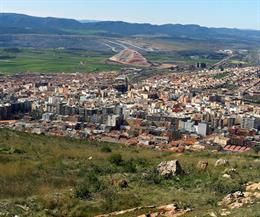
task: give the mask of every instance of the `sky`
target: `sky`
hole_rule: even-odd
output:
[[[163,24],[168,23],[195,24],[211,27],[226,27],[248,29],[256,29],[260,30],[260,0],[0,0],[0,12],[7,12],[22,13],[35,16],[47,16],[69,18],[95,20],[118,20],[130,22],[143,23]]]

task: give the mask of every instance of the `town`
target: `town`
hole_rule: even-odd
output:
[[[260,0],[243,1],[191,0],[172,1],[166,0],[126,0],[122,1],[108,0],[30,0],[0,0],[0,217],[260,217],[260,38]]]
[[[245,152],[258,145],[260,140],[260,109],[256,99],[260,96],[260,67],[239,68],[213,69],[207,69],[191,72],[172,72],[155,75],[143,79],[137,82],[132,82],[129,78],[133,73],[137,74],[141,72],[132,68],[118,72],[111,72],[90,74],[78,73],[62,74],[19,74],[1,77],[0,84],[1,94],[0,117],[0,127],[39,134],[72,137],[90,140],[104,141],[135,146],[142,146],[171,152],[202,151],[206,149],[229,152]]]

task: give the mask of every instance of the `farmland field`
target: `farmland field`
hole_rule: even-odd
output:
[[[110,65],[105,63],[106,59],[112,55],[106,54],[102,54],[94,52],[78,50],[48,49],[0,49],[0,73],[4,74],[8,73],[31,72],[29,73],[38,72],[42,73],[55,72],[72,72],[70,73],[79,72],[94,72],[107,71],[118,70],[122,67],[118,65]]]

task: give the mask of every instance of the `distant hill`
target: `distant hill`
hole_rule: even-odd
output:
[[[49,34],[63,34],[67,33],[68,30],[77,30],[82,29],[83,25],[79,22],[75,20],[71,19],[66,19],[47,17],[46,18],[36,17],[20,14],[5,13],[1,13],[0,16],[0,34],[6,34],[10,33],[17,34],[24,34],[28,33],[29,34],[33,33],[38,34],[42,33]]]
[[[110,58],[110,60],[117,63],[129,65],[142,66],[150,66],[150,65],[146,59],[138,52],[132,49],[124,49],[119,53]]]
[[[92,23],[99,22],[101,21],[95,20],[77,20],[81,23]]]
[[[44,34],[77,35],[91,34],[101,36],[115,37],[132,36],[153,37],[176,38],[199,40],[219,40],[238,41],[236,40],[245,41],[252,40],[260,42],[260,31],[254,30],[246,30],[222,28],[209,28],[195,25],[168,24],[162,25],[142,24],[122,22],[120,21],[85,22],[69,19],[46,17],[47,18],[28,16],[28,15],[8,13],[0,13],[0,34]]]

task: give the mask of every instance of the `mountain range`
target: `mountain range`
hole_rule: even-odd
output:
[[[84,22],[72,19],[45,17],[47,18],[30,16],[22,14],[6,13],[0,13],[0,34],[43,34],[66,35],[93,35],[111,37],[149,37],[172,38],[207,40],[228,40],[232,41],[236,40],[241,41],[251,41],[260,42],[260,31],[254,30],[247,30],[223,28],[210,28],[197,25],[166,24],[164,25],[154,25],[146,23],[141,24],[137,23],[130,23],[119,21],[108,21]]]

